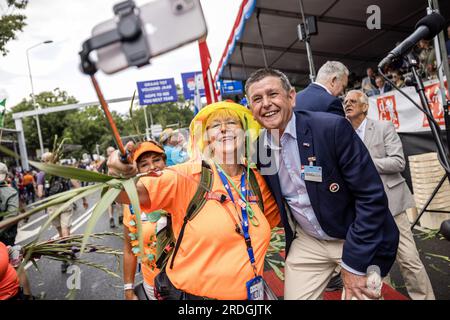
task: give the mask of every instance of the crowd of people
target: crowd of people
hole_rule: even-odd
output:
[[[361,90],[348,90],[350,71],[339,61],[327,61],[318,71],[316,81],[298,93],[292,86],[285,74],[275,69],[260,69],[251,74],[244,85],[249,108],[230,101],[224,101],[207,105],[194,117],[189,128],[189,142],[178,130],[164,129],[158,141],[128,142],[126,148],[132,155],[133,163],[122,163],[119,151],[109,146],[104,159],[98,157],[91,162],[82,161],[80,167],[123,178],[138,176],[139,215],[124,190],[117,198],[115,207],[122,208],[124,241],[123,272],[125,298],[154,300],[259,299],[272,296],[263,276],[264,261],[270,241],[271,229],[283,225],[286,239],[284,299],[320,299],[332,279],[341,279],[344,299],[381,299],[381,278],[388,283],[391,266],[397,261],[411,299],[434,299],[433,289],[417,250],[405,211],[416,205],[401,173],[406,168],[402,145],[392,123],[367,118],[369,92],[385,93],[391,89],[370,68]],[[21,182],[28,197],[42,198],[43,178],[27,172]],[[18,287],[10,268],[0,265],[0,298],[11,297],[12,288]],[[66,212],[56,226],[62,238],[70,232],[71,212]],[[139,287],[135,285],[136,268],[140,263],[144,281]],[[143,226],[144,252],[140,251],[137,224]],[[112,206],[109,213],[111,227],[115,227]],[[433,70],[426,67],[422,71],[431,76]],[[46,154],[42,161],[50,161],[51,155]],[[0,256],[5,254],[5,248],[0,245]],[[167,241],[161,248],[162,234]]]
[[[413,50],[413,55],[414,53],[418,60],[418,73],[421,78],[425,80],[432,80],[437,78],[437,65],[435,48],[430,40],[420,40]],[[349,75],[350,79],[350,88],[355,89],[361,89],[368,97],[383,94],[392,90],[393,86],[387,82],[386,82],[384,78],[374,70],[374,68],[369,66],[366,70],[366,77],[357,80],[354,74]],[[383,72],[397,87],[401,88],[413,85],[407,80],[411,76],[404,60],[399,60],[384,68]],[[450,26],[447,30],[450,39]]]

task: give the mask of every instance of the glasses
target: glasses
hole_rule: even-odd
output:
[[[344,105],[346,105],[350,104],[354,105],[358,103],[358,101],[354,99],[348,99],[344,101]]]

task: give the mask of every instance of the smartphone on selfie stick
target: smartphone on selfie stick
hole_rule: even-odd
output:
[[[131,158],[128,152],[124,147],[114,121],[95,77],[98,68],[109,75],[132,66],[141,67],[150,63],[151,58],[168,52],[191,42],[206,38],[207,32],[206,23],[199,0],[159,0],[153,1],[138,8],[132,0],[128,0],[114,5],[113,9],[115,17],[99,24],[92,29],[92,37],[82,43],[82,49],[79,53],[81,60],[81,71],[90,76],[101,105],[111,129],[114,139],[121,154],[121,161],[125,163],[131,163]],[[97,61],[93,61],[89,55],[96,49]]]

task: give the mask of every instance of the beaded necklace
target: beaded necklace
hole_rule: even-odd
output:
[[[132,251],[135,256],[140,260],[140,262],[150,267],[152,271],[156,268],[156,258],[155,254],[156,250],[156,235],[154,232],[150,237],[149,242],[144,247],[144,252],[142,255],[140,252],[138,236],[138,232],[136,224],[136,216],[134,213],[133,207],[131,205],[129,206],[131,217],[129,223],[129,236],[131,241]],[[159,210],[149,213],[141,213],[142,222],[156,223],[160,219],[162,215],[168,215],[164,210]]]

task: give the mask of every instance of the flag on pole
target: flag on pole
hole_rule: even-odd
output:
[[[202,68],[203,80],[205,88],[205,93],[207,100],[207,105],[218,101],[217,94],[215,88],[214,82],[212,77],[210,69],[211,59],[210,53],[207,45],[206,41],[198,41],[200,54]]]
[[[195,84],[194,103],[194,116],[198,113],[202,106],[201,100],[200,89],[202,86],[203,88],[203,83],[202,74],[197,74],[199,75],[195,75]]]
[[[6,98],[2,99],[0,99],[0,128],[3,128],[4,124],[4,119],[6,111]]]

